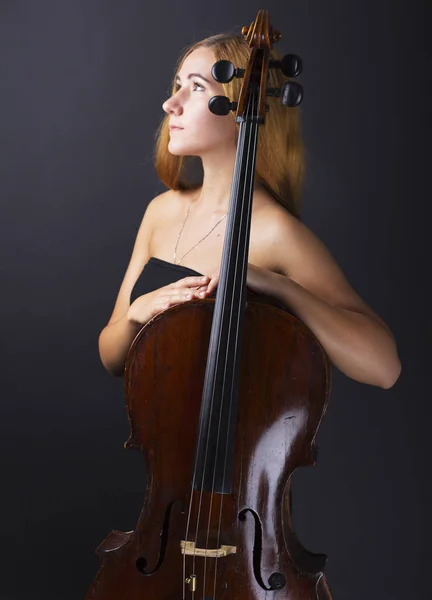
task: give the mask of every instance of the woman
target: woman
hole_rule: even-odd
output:
[[[156,169],[161,180],[169,189],[152,200],[147,207],[138,232],[131,259],[122,282],[111,318],[99,336],[99,347],[102,363],[111,374],[121,376],[130,345],[140,328],[156,314],[175,304],[206,297],[214,293],[218,279],[235,158],[238,127],[233,114],[216,117],[208,108],[208,100],[215,95],[225,95],[232,99],[238,99],[241,80],[235,79],[228,84],[216,83],[211,74],[211,67],[217,60],[226,59],[238,66],[245,66],[249,55],[249,48],[242,35],[220,34],[206,39],[187,49],[177,66],[173,94],[162,104],[166,114],[158,132],[156,151]],[[298,109],[281,107],[278,99],[269,98],[270,109],[259,132],[250,240],[247,285],[251,291],[272,296],[283,302],[318,338],[332,363],[349,377],[361,382],[387,389],[393,386],[400,374],[401,366],[394,337],[386,324],[355,292],[327,248],[300,220],[300,195],[303,172],[303,149],[300,133]],[[201,158],[203,174],[200,185],[193,185],[184,174],[190,156]],[[269,86],[278,88],[285,80],[279,70],[271,70]],[[281,58],[274,49],[271,58]]]

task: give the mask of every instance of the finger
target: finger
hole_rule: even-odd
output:
[[[181,292],[170,295],[168,300],[166,301],[175,302],[181,302],[191,300],[193,296],[192,292],[188,290],[187,292]]]
[[[213,293],[213,292],[217,287],[219,280],[219,278],[215,279],[214,279],[209,283],[208,288],[208,292],[209,294]]]
[[[200,276],[194,277],[196,276],[192,277],[187,277],[182,279],[178,281],[174,284],[174,287],[195,287],[208,283],[210,279],[210,277],[206,276]]]

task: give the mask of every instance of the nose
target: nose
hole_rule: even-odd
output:
[[[181,104],[176,96],[174,95],[169,98],[163,103],[162,107],[165,112],[169,114],[173,114],[177,115],[181,114],[183,110]]]

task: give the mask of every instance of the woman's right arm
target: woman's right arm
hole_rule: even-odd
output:
[[[107,325],[100,334],[99,339],[99,354],[104,367],[112,376],[122,376],[124,372],[124,367],[128,351],[134,338],[143,325],[129,320],[127,313],[118,320],[113,323]]]
[[[135,284],[150,256],[150,244],[151,236],[157,215],[166,213],[169,190],[151,201],[146,210],[137,235],[131,258],[118,294],[114,309],[109,321],[99,335],[99,353],[103,365],[109,373],[115,376],[122,376],[127,355],[133,340],[144,324],[157,314],[170,306],[196,298],[202,298],[208,296],[207,287],[211,277],[187,277],[168,285],[138,297],[130,306],[130,295]]]
[[[210,294],[208,287],[211,277],[191,276],[179,280],[138,297],[130,306],[126,314],[116,321],[106,326],[99,336],[99,346],[101,359],[106,369],[114,376],[121,376],[124,371],[124,367],[128,351],[133,340],[141,327],[157,314],[176,304],[188,302],[193,299],[204,298]]]
[[[130,306],[130,295],[135,284],[150,256],[150,247],[151,235],[157,218],[157,214],[166,209],[165,205],[169,200],[169,190],[153,198],[146,209],[137,234],[130,261],[121,284],[113,311],[107,324],[100,333],[98,343],[100,357],[103,365],[109,373],[115,376],[122,376],[127,353],[134,338],[142,326],[142,324],[130,320],[128,314]]]

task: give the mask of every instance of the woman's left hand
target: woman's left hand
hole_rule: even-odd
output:
[[[256,266],[248,262],[247,283],[247,288],[253,292],[260,294],[272,296],[277,284],[277,278],[281,276],[267,269]],[[219,272],[213,273],[215,274],[210,275],[211,279],[209,283],[201,288],[204,292],[204,297],[207,297],[213,294],[219,282]]]

